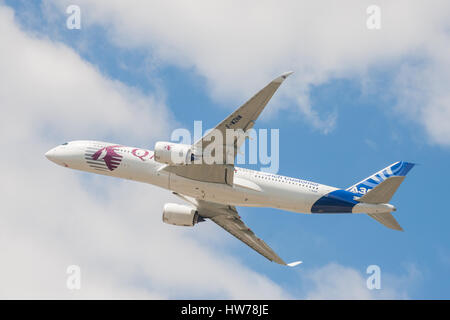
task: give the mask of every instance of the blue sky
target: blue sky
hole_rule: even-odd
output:
[[[382,288],[379,293],[366,291],[360,297],[383,297],[383,290],[392,290],[392,297],[422,299],[449,299],[450,236],[447,229],[450,222],[446,201],[450,176],[448,163],[450,138],[436,138],[436,126],[449,127],[443,111],[442,122],[423,123],[421,117],[432,111],[420,109],[420,103],[435,93],[433,85],[424,84],[422,90],[430,92],[411,101],[410,91],[400,92],[404,69],[424,68],[435,63],[429,55],[407,48],[395,54],[380,52],[380,60],[371,56],[363,67],[350,65],[346,68],[324,67],[311,76],[314,80],[302,82],[310,76],[291,56],[259,73],[248,83],[247,78],[255,66],[236,74],[233,88],[228,89],[216,73],[205,72],[205,67],[194,58],[180,63],[179,59],[161,54],[157,43],[139,42],[139,38],[128,43],[119,36],[113,20],[108,22],[89,14],[89,10],[95,10],[81,1],[82,12],[89,21],[79,30],[66,30],[64,6],[51,2],[5,1],[3,5],[13,8],[16,21],[25,33],[36,35],[38,39],[49,38],[52,43],[63,43],[91,65],[104,77],[138,90],[141,94],[159,97],[167,108],[167,127],[156,134],[148,136],[149,142],[141,147],[152,148],[154,142],[178,126],[192,130],[193,120],[203,120],[204,129],[212,127],[277,75],[290,69],[295,72],[279,90],[255,128],[280,129],[280,163],[279,174],[302,178],[337,187],[346,187],[398,160],[419,163],[409,174],[392,201],[398,209],[396,217],[406,232],[394,232],[364,215],[301,215],[268,208],[238,208],[244,221],[286,261],[301,259],[305,262],[300,267],[289,269],[270,263],[234,238],[225,234],[215,243],[216,249],[247,267],[252,272],[268,279],[291,297],[328,297],[321,291],[330,288],[343,291],[337,297],[359,297],[345,293],[345,285],[339,286],[339,279],[354,271],[358,276],[350,276],[347,281],[366,281],[366,267],[373,264],[380,266],[382,273]],[[119,137],[119,143],[134,145],[141,142],[141,137],[122,135],[111,128],[112,134],[107,131],[92,132],[93,136],[76,137],[69,131],[58,137],[61,141],[81,139],[109,140]],[[316,126],[308,112],[303,110],[298,99],[307,96],[308,103],[321,120],[332,114],[336,121],[329,126],[327,134],[320,125]],[[84,173],[72,173],[84,186],[102,194],[101,186],[90,187],[91,178]],[[207,291],[191,292],[185,289],[181,294],[171,293],[166,297],[208,297]],[[222,229],[197,225],[195,233],[208,232],[224,233]],[[197,240],[198,250],[202,250],[200,236],[189,230],[182,233]],[[329,270],[330,278],[321,283],[314,275],[321,275],[320,270]],[[44,135],[45,145],[53,143],[56,137]],[[101,177],[112,189],[117,181]],[[294,67],[276,70],[289,64],[291,58]],[[312,69],[320,63],[311,58]],[[366,57],[363,51],[359,57],[364,62]],[[365,286],[364,282],[355,284],[358,288]],[[177,48],[184,57],[183,46]],[[150,213],[160,215],[159,208]],[[417,78],[424,74],[416,72]],[[416,92],[411,83],[410,90]],[[411,109],[405,108],[411,102]]]

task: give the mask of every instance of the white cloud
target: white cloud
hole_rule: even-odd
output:
[[[14,132],[28,136],[35,131],[55,137],[64,133],[65,137],[85,137],[86,132],[98,137],[107,136],[118,139],[125,135],[132,138],[135,143],[149,143],[149,137],[154,137],[168,131],[168,113],[163,101],[158,101],[155,97],[145,95],[117,81],[106,79],[95,67],[84,61],[71,49],[59,43],[53,43],[49,40],[33,38],[24,34],[12,22],[12,11],[3,9],[2,34],[3,43],[0,58],[2,74],[0,92],[0,98],[5,111],[2,126],[2,133]]]
[[[411,119],[420,123],[424,128],[428,134],[430,143],[439,144],[445,146],[450,146],[450,102],[450,92],[447,85],[450,81],[450,53],[450,36],[446,39],[439,38],[429,49],[433,50],[430,54],[434,56],[434,59],[430,61],[420,61],[410,65],[403,65],[400,72],[396,76],[393,89],[399,95],[398,109],[407,119]]]
[[[181,297],[262,298],[280,298],[288,296],[278,285],[217,250],[210,242],[201,241],[207,236],[198,234],[218,231],[204,224],[196,225],[197,230],[178,228],[162,224],[161,216],[163,202],[173,200],[169,192],[150,186],[72,171],[56,166],[44,158],[44,152],[62,139],[102,139],[148,145],[158,137],[167,134],[169,114],[163,101],[105,77],[92,65],[81,59],[73,50],[62,44],[43,38],[32,37],[21,30],[14,21],[12,9],[0,5],[0,103],[3,112],[0,119],[1,145],[4,155],[0,160],[1,196],[0,251],[2,255],[0,267],[0,298],[164,298]],[[66,287],[66,267],[73,264],[81,266],[81,291],[69,291]]]
[[[123,46],[149,48],[153,56],[159,61],[183,67],[193,67],[201,76],[205,77],[214,97],[241,102],[260,87],[267,80],[283,71],[293,69],[297,73],[286,84],[287,88],[278,95],[289,100],[276,99],[279,105],[287,101],[293,102],[311,125],[326,133],[332,130],[336,120],[335,110],[315,110],[308,99],[311,86],[323,84],[336,78],[347,78],[358,79],[364,82],[372,75],[371,70],[392,71],[407,57],[425,61],[430,64],[420,67],[412,74],[403,74],[409,82],[405,87],[400,73],[399,84],[392,93],[399,98],[399,112],[424,126],[432,142],[446,145],[450,144],[447,124],[450,119],[449,94],[444,84],[449,82],[449,72],[448,49],[450,45],[449,24],[450,3],[446,1],[434,1],[432,6],[423,1],[378,1],[381,11],[381,29],[376,31],[366,29],[367,14],[366,9],[373,1],[352,0],[344,4],[334,1],[229,1],[198,1],[194,3],[183,1],[92,1],[78,0],[83,13],[83,21],[87,33],[90,25],[97,23],[103,25],[114,39],[115,43]],[[424,103],[415,106],[419,110],[412,116],[410,108],[401,108],[410,104],[410,90]],[[74,0],[56,3],[61,9]],[[414,63],[406,63],[410,68]]]
[[[369,274],[363,274],[358,270],[335,263],[331,263],[322,267],[306,272],[302,275],[302,279],[308,288],[306,295],[306,299],[330,299],[334,300],[349,299],[408,299],[408,293],[421,277],[421,273],[412,265],[407,266],[405,274],[398,276],[387,273],[381,268],[381,288],[369,290],[366,284]]]

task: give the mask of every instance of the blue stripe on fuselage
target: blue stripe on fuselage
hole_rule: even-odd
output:
[[[311,209],[311,213],[351,213],[353,208],[359,201],[354,200],[355,194],[351,192],[343,190],[336,190],[325,195],[316,201],[313,205]]]

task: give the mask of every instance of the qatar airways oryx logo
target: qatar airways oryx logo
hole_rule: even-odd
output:
[[[116,150],[122,146],[119,145],[110,145],[112,146],[96,147],[86,147],[85,157],[86,161],[90,167],[96,170],[103,171],[112,171],[116,169],[120,164],[122,160],[123,156],[117,153]]]

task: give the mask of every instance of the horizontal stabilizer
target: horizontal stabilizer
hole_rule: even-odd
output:
[[[369,214],[368,213],[369,216],[382,224],[387,227],[394,230],[403,231],[402,227],[399,224],[392,214],[388,212],[383,213]]]
[[[361,197],[357,200],[360,202],[373,204],[388,203],[400,185],[403,181],[405,177],[403,176],[392,176],[380,183]]]

